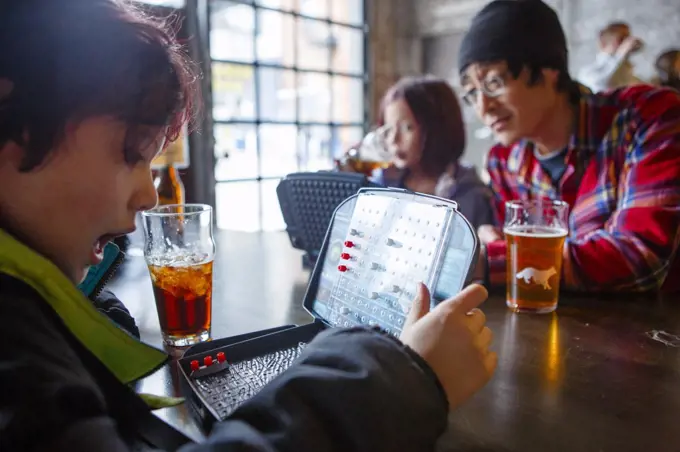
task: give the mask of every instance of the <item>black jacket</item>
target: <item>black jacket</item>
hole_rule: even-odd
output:
[[[92,299],[95,307],[118,325],[135,337],[139,339],[140,337],[140,333],[135,321],[127,309],[121,301],[117,299],[113,293],[106,289]]]
[[[227,421],[217,424],[204,444],[185,444],[180,450],[189,451],[219,450],[230,451],[432,451],[437,439],[445,429],[448,407],[440,384],[427,365],[414,353],[397,341],[375,331],[362,329],[344,330],[336,329],[323,333],[311,343],[297,363],[235,412]],[[73,451],[115,451],[160,449],[174,449],[186,439],[155,417],[143,400],[91,351],[67,326],[62,313],[57,313],[31,282],[6,274],[0,250],[0,317],[5,325],[0,330],[0,385],[0,451],[66,450]]]

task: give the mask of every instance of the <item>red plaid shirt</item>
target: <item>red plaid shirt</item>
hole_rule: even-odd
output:
[[[533,143],[521,141],[509,147],[497,145],[489,152],[488,169],[495,194],[498,218],[503,224],[506,200],[545,198],[565,200],[570,206],[569,224],[570,230],[563,251],[562,287],[578,290],[598,291],[680,290],[680,265],[676,256],[680,240],[680,94],[670,90],[641,85],[594,95],[581,86],[577,131],[572,137],[565,157],[566,171],[555,185],[535,157]],[[490,284],[505,284],[506,246],[504,240],[487,244],[489,278]]]

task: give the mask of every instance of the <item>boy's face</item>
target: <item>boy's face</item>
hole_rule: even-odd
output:
[[[54,262],[76,283],[82,279],[88,267],[101,261],[105,244],[114,237],[134,230],[136,212],[151,208],[158,202],[149,165],[163,144],[161,139],[151,139],[145,149],[128,152],[133,158],[125,159],[124,148],[127,126],[110,118],[91,118],[67,127],[62,141],[40,166],[28,172],[18,171],[24,152],[16,143],[8,143],[0,151],[0,211],[4,222],[34,249]],[[150,136],[161,136],[160,129],[149,131]]]
[[[475,111],[480,120],[491,129],[495,137],[501,144],[508,146],[521,139],[534,138],[540,134],[542,125],[545,121],[557,97],[555,86],[558,75],[558,71],[543,69],[541,79],[531,85],[529,71],[525,68],[516,79],[508,69],[505,62],[484,64],[471,64],[461,75],[463,98]]]

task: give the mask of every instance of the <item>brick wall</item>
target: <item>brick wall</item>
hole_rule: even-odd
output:
[[[422,71],[421,56],[422,47],[419,33],[415,19],[415,4],[413,0],[367,0],[368,10],[368,20],[371,31],[370,35],[369,50],[371,59],[368,70],[371,83],[371,88],[369,99],[373,120],[377,111],[380,100],[389,87],[397,81],[402,75],[415,74]]]

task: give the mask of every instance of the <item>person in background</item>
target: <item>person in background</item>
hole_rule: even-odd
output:
[[[0,449],[4,452],[53,450],[119,452],[131,450],[366,451],[431,451],[446,427],[448,411],[460,405],[488,381],[496,366],[496,355],[488,350],[492,335],[478,306],[488,295],[483,287],[475,284],[431,310],[428,288],[421,285],[399,340],[375,328],[330,329],[313,339],[295,364],[241,406],[225,422],[217,423],[204,443],[195,444],[151,413],[151,406],[165,403],[138,395],[130,386],[166,363],[170,357],[124,331],[94,305],[78,287],[89,269],[102,263],[106,246],[115,237],[133,231],[137,212],[153,207],[158,202],[150,164],[190,119],[197,79],[172,32],[161,22],[147,16],[130,2],[118,0],[22,0],[0,3],[0,294],[1,342],[0,365]]]
[[[676,49],[671,49],[661,54],[657,59],[655,63],[655,67],[657,72],[657,78],[654,82],[661,86],[669,87],[680,91],[680,50]]]
[[[680,240],[680,121],[680,93],[643,84],[595,94],[569,76],[566,39],[555,11],[541,1],[494,0],[475,16],[461,44],[459,66],[464,99],[493,132],[498,143],[490,151],[487,164],[499,219],[503,225],[505,202],[510,200],[561,199],[570,205],[569,230],[563,253],[562,286],[572,290],[634,292],[680,289],[680,265],[678,255]],[[506,276],[506,246],[501,229],[481,227],[479,233],[483,247],[477,267],[484,273],[476,276],[493,285],[504,285]]]
[[[580,82],[590,88],[593,92],[597,92],[624,86],[645,83],[634,75],[634,67],[630,61],[631,55],[640,50],[643,44],[639,38],[631,35],[630,26],[623,22],[612,22],[599,32],[599,51],[593,63],[583,68],[577,77]]]
[[[474,167],[466,165],[460,161],[466,145],[465,130],[459,103],[452,88],[445,80],[433,77],[405,77],[387,91],[381,103],[378,124],[386,130],[385,142],[393,156],[392,165],[385,169],[374,172],[373,180],[381,185],[397,187],[450,199],[458,202],[459,210],[475,228],[487,224],[496,224],[493,212],[491,192],[479,177]]]

